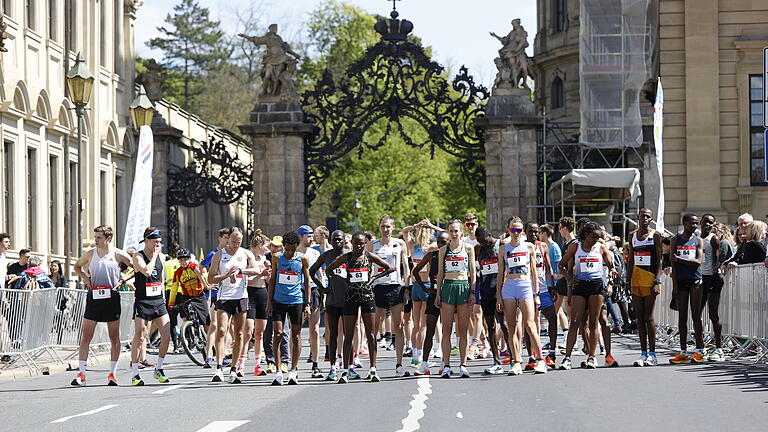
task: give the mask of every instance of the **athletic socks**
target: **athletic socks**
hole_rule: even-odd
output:
[[[247,355],[245,354],[243,354],[239,356],[238,365],[237,363],[238,368],[244,368],[246,363]]]
[[[313,369],[318,368],[318,362],[312,362],[312,367]]]
[[[641,355],[642,357],[646,357],[648,356],[648,352],[646,351],[641,351]]]
[[[132,376],[137,376],[139,373],[139,363],[137,362],[133,362],[132,365]]]
[[[111,361],[110,368],[110,373],[112,374],[116,374],[118,366],[118,361]]]
[[[164,361],[165,358],[164,357],[160,357],[158,356],[157,360],[156,369],[162,370],[163,369]]]
[[[80,360],[79,363],[79,372],[85,375],[86,371],[87,360]]]

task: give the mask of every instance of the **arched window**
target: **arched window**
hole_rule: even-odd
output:
[[[556,77],[553,81],[551,85],[551,109],[563,108],[564,104],[564,88],[563,81],[560,77]]]
[[[566,27],[566,0],[552,0],[553,4],[552,13],[553,27],[553,31],[556,32],[564,31]]]

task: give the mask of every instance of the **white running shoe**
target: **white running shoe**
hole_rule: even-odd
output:
[[[470,374],[467,369],[464,365],[460,365],[459,372],[459,377],[462,378],[470,378]]]
[[[595,369],[597,368],[597,364],[595,358],[593,357],[589,357],[586,362],[586,368],[589,369]]]
[[[446,366],[447,367],[444,367],[442,371],[441,378],[450,378],[451,376],[451,372],[450,367]]]
[[[396,368],[395,375],[397,377],[409,377],[410,373],[406,368],[401,365]]]
[[[421,362],[418,367],[414,372],[415,375],[430,375],[429,367],[429,363],[431,362]]]
[[[535,367],[534,368],[534,373],[537,374],[545,374],[547,373],[547,369],[546,362],[542,359],[543,360],[538,360]]]
[[[234,372],[230,372],[229,378],[228,380],[230,384],[239,384],[242,382],[241,381],[236,371],[232,371]]]
[[[276,386],[282,386],[284,381],[283,375],[282,371],[278,369],[278,370],[275,375],[275,377],[271,385]]]
[[[221,369],[217,369],[215,373],[212,378],[212,382],[222,382],[223,380],[223,372]]]
[[[722,362],[726,361],[725,355],[722,349],[723,348],[717,348],[708,356],[708,360],[711,361],[718,362]]]
[[[508,375],[511,376],[522,375],[523,371],[521,363],[515,362],[512,367],[508,372]]]
[[[572,368],[572,363],[570,359],[571,358],[565,357],[567,358],[564,358],[559,367],[559,370],[571,370]]]
[[[352,366],[354,368],[362,367],[363,366],[359,358],[360,357],[355,356],[353,359]]]
[[[298,385],[298,372],[295,370],[290,370],[288,373],[288,385]]]
[[[646,365],[646,362],[648,358],[649,357],[645,355],[641,355],[633,364],[633,366],[638,367],[642,367]]]
[[[644,362],[644,366],[651,367],[656,366],[658,363],[657,359],[655,354],[653,355],[649,355]]]
[[[500,364],[494,363],[493,365],[489,367],[484,370],[484,373],[488,375],[496,375],[503,374],[504,372],[503,368]]]

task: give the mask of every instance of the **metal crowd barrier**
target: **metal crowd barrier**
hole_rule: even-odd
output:
[[[43,354],[47,354],[56,362],[64,363],[55,349],[70,349],[76,356],[79,346],[86,300],[87,291],[68,288],[51,288],[49,289],[28,290],[6,289],[0,290],[0,296],[3,300],[0,304],[0,355],[9,355],[19,357],[29,368],[41,372],[35,361]],[[121,344],[129,342],[133,337],[133,292],[120,292],[121,304],[120,330]],[[110,343],[106,324],[99,323],[96,327],[93,339],[90,345],[92,354],[95,347],[109,347]]]
[[[724,277],[724,286],[721,293],[718,311],[723,330],[723,345],[732,347],[734,359],[749,355],[756,356],[756,362],[768,360],[768,274],[765,266],[761,263],[738,266],[727,271]],[[658,340],[675,349],[679,349],[678,313],[668,307],[672,299],[672,282],[670,276],[664,276],[662,286],[662,292],[657,298],[654,316],[657,324]],[[706,344],[713,339],[713,334],[707,308],[703,308],[702,319]],[[690,310],[687,330],[692,333],[693,329]],[[693,335],[688,336],[689,341],[693,341]]]

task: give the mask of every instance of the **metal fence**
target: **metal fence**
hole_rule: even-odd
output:
[[[51,288],[49,289],[27,290],[6,289],[0,290],[0,298],[4,299],[0,305],[0,355],[9,355],[19,357],[29,368],[40,371],[36,361],[41,355],[46,354],[54,361],[64,363],[56,349],[72,350],[72,355],[76,355],[80,340],[86,301],[87,291],[68,288]],[[121,304],[120,331],[121,343],[128,343],[133,337],[132,309],[134,296],[132,292],[120,292]],[[91,344],[91,353],[96,348],[110,345],[106,324],[97,324]]]
[[[723,345],[733,347],[733,356],[737,358],[747,355],[754,355],[757,361],[764,361],[768,359],[768,274],[764,265],[761,263],[738,266],[727,271],[724,278],[725,283],[720,296],[719,314],[723,329]],[[672,297],[672,282],[669,276],[663,278],[662,292],[657,298],[655,312],[659,340],[676,349],[679,345],[678,322],[678,313],[669,307]],[[704,326],[705,342],[711,341],[713,337],[711,326],[706,307],[702,317]],[[693,327],[689,312],[688,330],[692,332]],[[694,340],[690,336],[688,340]]]

